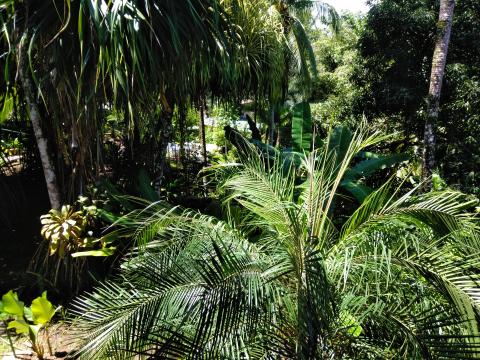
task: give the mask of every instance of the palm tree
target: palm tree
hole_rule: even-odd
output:
[[[95,175],[91,170],[98,168],[93,159],[102,159],[102,128],[106,108],[125,114],[128,138],[135,138],[133,130],[145,126],[137,113],[148,114],[151,123],[160,124],[156,140],[161,156],[158,175],[162,174],[166,147],[171,135],[171,119],[174,108],[188,99],[194,104],[198,101],[199,94],[213,93],[218,98],[235,100],[250,92],[277,87],[277,82],[272,80],[280,71],[276,70],[280,63],[277,49],[281,43],[276,17],[267,12],[269,0],[255,2],[240,0],[176,1],[80,1],[58,0],[38,1],[0,0],[0,16],[2,23],[2,42],[8,50],[4,67],[10,83],[4,91],[10,92],[15,81],[19,63],[13,59],[22,33],[28,34],[28,66],[24,69],[26,77],[32,77],[32,91],[40,111],[49,115],[41,124],[51,139],[52,148],[58,156],[57,179],[65,200],[72,200]]]
[[[435,166],[435,150],[436,146],[435,131],[435,125],[438,119],[439,113],[441,91],[446,63],[450,38],[455,4],[455,0],[440,0],[439,19],[437,23],[437,30],[434,54],[433,55],[430,82],[429,92],[427,100],[427,117],[424,130],[423,172],[423,177],[428,178],[431,174]]]
[[[296,358],[300,359],[337,358],[420,359],[447,358],[454,354],[461,359],[476,358],[480,352],[478,328],[480,281],[479,233],[473,218],[462,210],[472,205],[459,193],[451,191],[418,195],[416,188],[403,193],[388,182],[371,194],[345,222],[335,218],[333,209],[339,198],[338,187],[354,154],[387,138],[360,130],[355,133],[341,162],[337,166],[338,148],[327,144],[302,160],[302,167],[298,170],[278,154],[274,158],[266,157],[246,143],[247,150],[240,163],[215,167],[212,175],[221,180],[220,189],[224,196],[228,217],[224,220],[156,203],[123,218],[123,236],[132,235],[138,246],[123,262],[119,276],[98,286],[93,292],[77,299],[73,309],[77,315],[72,328],[77,338],[84,339],[79,351],[80,359],[133,358],[137,353],[152,358]]]
[[[29,26],[35,14],[31,15],[29,3],[27,1],[23,7],[11,0],[0,0],[0,16],[2,27],[1,38],[1,42],[5,47],[5,53],[1,56],[6,59],[4,63],[6,82],[4,92],[7,96],[15,93],[15,85],[13,80],[10,84],[8,74],[12,71],[10,62],[15,59],[19,83],[16,89],[21,88],[26,104],[28,116],[31,122],[41,161],[51,207],[55,209],[59,209],[61,205],[61,195],[57,180],[54,164],[50,153],[48,137],[44,133],[40,109],[37,103],[37,92],[32,82],[31,78],[29,60],[27,52],[32,38],[35,34],[34,29]],[[16,9],[21,7],[22,11]],[[6,27],[10,24],[10,28]]]
[[[292,77],[297,77],[302,98],[308,99],[311,89],[312,77],[317,76],[317,66],[315,56],[305,25],[309,22],[321,21],[325,24],[331,24],[335,32],[338,28],[338,15],[332,6],[322,1],[312,0],[271,0],[273,6],[278,13],[281,21],[284,39],[285,40],[283,54],[285,63],[282,78],[282,89],[281,94],[269,94],[269,98],[271,105],[271,114],[269,128],[269,142],[273,146],[275,135],[275,127],[279,126],[280,119],[278,112],[279,105],[285,101],[290,87],[290,81]]]
[[[161,127],[160,153],[164,153],[170,134],[168,126],[174,106],[173,100],[193,93],[199,81],[207,82],[211,72],[219,70],[226,62],[224,58],[229,55],[229,39],[234,37],[224,11],[219,1],[172,1],[158,3],[154,1],[98,2],[83,1],[73,2],[65,0],[31,1],[1,0],[2,42],[9,48],[5,73],[11,77],[7,92],[11,91],[16,80],[15,75],[18,68],[28,105],[37,137],[53,207],[58,207],[60,202],[59,189],[55,186],[57,176],[67,201],[83,190],[83,184],[92,178],[91,169],[95,167],[89,160],[101,158],[102,125],[104,109],[114,107],[125,113],[128,120],[127,128],[133,130],[138,119],[134,114],[136,108],[153,108],[149,112],[154,114],[159,101],[165,110],[160,120],[168,125]],[[49,134],[59,159],[57,166],[60,176],[55,175],[55,167],[44,145]],[[40,113],[47,113],[50,121],[39,119]],[[47,135],[40,134],[43,126]],[[21,45],[26,49],[22,52],[18,51]]]
[[[304,88],[304,97],[308,92],[311,81],[311,77],[317,75],[317,66],[315,57],[306,28],[307,23],[320,21],[326,24],[330,24],[335,31],[338,29],[338,15],[332,6],[322,1],[314,0],[272,0],[273,5],[280,15],[284,34],[287,41],[287,53],[286,60],[288,63],[287,69],[291,72],[292,68],[296,70],[300,76],[302,85]],[[284,91],[288,92],[288,71],[284,79]]]

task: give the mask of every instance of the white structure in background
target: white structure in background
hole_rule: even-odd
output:
[[[249,130],[248,121],[247,123],[246,119],[244,115],[243,115],[237,120],[232,121],[229,125],[233,128],[241,132]],[[217,118],[211,117],[206,117],[205,120],[205,126],[215,127],[219,126],[219,121]]]
[[[199,161],[203,161],[202,150],[202,146],[200,143],[192,142],[188,142],[184,144],[186,156],[190,158],[194,158]],[[231,121],[229,125],[238,131],[242,132],[249,131],[249,126],[244,114],[237,120]],[[180,145],[177,143],[169,143],[167,150],[167,157],[171,159],[180,157]],[[210,127],[212,128],[220,126],[221,122],[217,118],[211,117],[206,117],[204,121],[206,127]],[[214,144],[206,144],[206,149],[209,154],[221,151],[221,147]],[[193,126],[188,129],[197,130],[198,126]]]
[[[197,159],[199,161],[203,161],[202,150],[202,145],[199,143],[188,142],[184,144],[185,153],[188,157]],[[176,143],[169,143],[167,150],[167,157],[172,159],[173,158],[180,158],[180,145]],[[206,144],[207,153],[212,153],[220,151],[220,147],[214,144]]]

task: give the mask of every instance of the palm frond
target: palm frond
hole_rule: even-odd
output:
[[[74,327],[87,338],[79,354],[84,358],[126,358],[136,355],[171,358],[319,358],[477,358],[480,350],[479,322],[480,318],[480,258],[476,218],[465,211],[474,204],[455,191],[417,193],[418,189],[394,188],[393,178],[369,195],[338,231],[335,225],[333,206],[340,186],[352,160],[358,152],[389,137],[360,130],[352,134],[337,132],[337,141],[333,132],[324,146],[303,157],[300,167],[274,149],[266,152],[245,142],[239,163],[215,167],[211,171],[219,177],[223,196],[231,214],[240,214],[225,221],[158,203],[130,214],[119,223],[140,246],[125,258],[119,277],[102,285],[76,302],[77,321]]]

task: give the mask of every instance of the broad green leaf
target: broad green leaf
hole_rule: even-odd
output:
[[[377,171],[394,165],[400,163],[409,159],[409,156],[406,154],[392,154],[388,155],[382,155],[362,161],[355,165],[346,175],[352,178],[367,177],[371,175]]]
[[[310,106],[308,102],[303,102],[294,106],[293,110],[292,129],[292,135],[293,147],[294,151],[301,152],[306,151],[306,152],[310,151],[312,140],[312,120]]]
[[[23,320],[13,320],[8,323],[7,329],[11,329],[13,328],[15,329],[17,334],[28,334],[29,332],[29,325]]]
[[[439,174],[435,173],[433,173],[431,178],[433,189],[436,191],[441,191],[446,189],[447,187],[447,185],[445,181],[441,178]]]
[[[343,316],[343,320],[344,326],[348,328],[347,331],[352,336],[356,337],[360,336],[363,330],[362,328],[354,316],[353,316],[349,313],[344,312],[342,318]]]
[[[4,312],[3,309],[3,303],[4,302],[0,301],[0,320],[8,319],[9,317],[9,315]]]
[[[18,299],[18,295],[11,290],[8,293],[2,296],[3,308],[3,312],[4,312],[8,314],[23,317],[24,313],[24,303]]]
[[[104,209],[97,209],[97,213],[100,219],[109,223],[113,223],[117,221],[122,217]]]
[[[151,180],[146,170],[143,168],[138,171],[136,180],[135,187],[137,191],[141,196],[143,198],[152,202],[158,201],[159,197],[155,190],[151,184]]]
[[[46,292],[43,292],[42,296],[35,299],[32,302],[31,308],[32,312],[33,320],[35,324],[45,324],[49,322],[55,314],[55,310],[52,304],[47,298]]]
[[[7,97],[3,99],[3,106],[1,110],[0,111],[0,123],[1,123],[8,119],[10,116],[13,110],[13,97],[11,96],[7,96]]]
[[[367,196],[371,194],[373,190],[369,187],[358,183],[353,181],[342,181],[341,186],[345,188],[348,191],[356,198],[359,203],[363,203],[363,202]]]
[[[34,340],[32,339],[36,339],[38,335],[38,333],[42,327],[44,325],[40,324],[36,324],[38,325],[29,325],[29,332],[30,338],[33,343]]]
[[[31,307],[29,307],[25,306],[24,309],[24,316],[28,321],[33,322],[33,316],[32,312]]]
[[[108,247],[98,250],[94,250],[78,252],[72,254],[71,256],[75,258],[78,257],[107,257],[113,255],[115,252],[116,247]]]
[[[353,135],[351,131],[345,126],[336,126],[331,133],[329,141],[329,151],[334,151],[335,155],[335,162],[338,164],[343,161],[351,143]]]

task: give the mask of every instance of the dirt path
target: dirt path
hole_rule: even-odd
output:
[[[42,346],[44,350],[44,359],[47,360],[63,359],[74,352],[75,348],[75,343],[67,334],[67,327],[63,324],[53,324],[48,330],[50,337],[50,342],[52,349],[52,355],[49,354],[48,345],[46,339],[46,334],[44,330],[41,331],[41,335],[40,346]],[[13,360],[17,359],[22,360],[27,360],[38,359],[37,355],[32,351],[27,337],[20,337],[14,338],[15,353],[16,357],[15,358],[10,347],[5,333],[0,332],[0,360]]]

